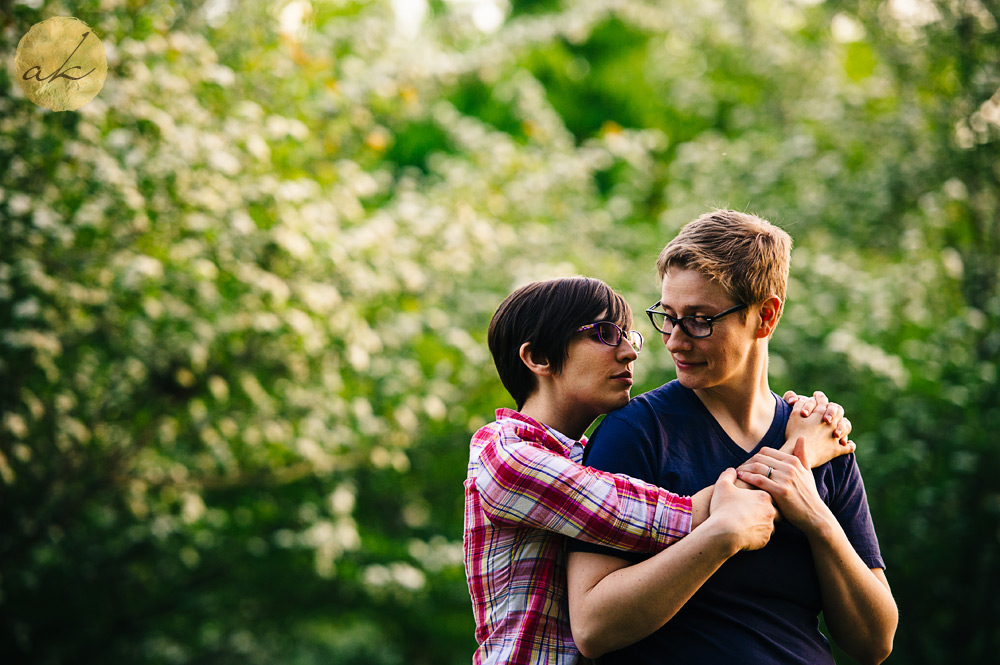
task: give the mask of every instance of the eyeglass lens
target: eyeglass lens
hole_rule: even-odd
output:
[[[611,346],[617,346],[621,341],[623,333],[622,329],[610,322],[603,322],[596,325],[599,338],[604,343]],[[641,349],[642,343],[641,336],[635,331],[624,332],[628,341],[637,351]]]
[[[704,337],[709,335],[712,331],[711,324],[697,317],[685,317],[673,320],[662,312],[651,312],[655,327],[665,334],[671,334],[675,322],[680,325],[683,331],[688,335],[692,337]]]

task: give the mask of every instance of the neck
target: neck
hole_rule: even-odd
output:
[[[773,419],[774,407],[774,399],[769,387],[767,375],[767,358],[766,353],[761,357],[748,359],[747,370],[720,385],[693,391],[735,442],[745,448],[752,449],[768,430]]]
[[[582,438],[587,429],[593,422],[596,416],[590,417],[583,413],[579,405],[565,404],[541,392],[536,392],[529,397],[519,411],[524,415],[529,417],[554,429],[571,439],[578,440]]]

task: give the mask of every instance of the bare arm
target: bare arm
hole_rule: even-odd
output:
[[[731,469],[724,472],[714,487],[710,516],[686,538],[655,556],[635,565],[616,557],[584,552],[572,552],[569,557],[568,580],[571,625],[575,643],[585,657],[594,658],[642,639],[665,624],[725,561],[741,549],[758,549],[767,543],[773,530],[774,507],[764,493],[736,488],[736,473]]]
[[[739,470],[740,478],[770,493],[786,519],[804,532],[810,544],[822,594],[824,616],[835,640],[850,655],[861,663],[880,663],[890,654],[898,619],[898,612],[882,568],[870,569],[857,554],[830,508],[820,498],[812,475],[796,456],[769,449],[765,449]]]
[[[857,555],[835,518],[824,531],[809,538],[820,583],[825,619],[834,639],[843,649],[860,663],[881,663],[892,651],[894,636],[898,621],[898,612],[883,569],[879,568],[868,569]]]

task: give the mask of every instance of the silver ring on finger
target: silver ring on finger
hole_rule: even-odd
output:
[[[772,477],[773,471],[774,470],[773,467],[768,466],[768,472],[766,476],[767,479],[770,479]]]

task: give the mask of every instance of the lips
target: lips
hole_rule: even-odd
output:
[[[612,376],[611,378],[615,380],[620,380],[627,381],[631,386],[633,379],[632,381],[632,376],[631,372],[626,371]]]
[[[675,356],[673,359],[677,368],[680,369],[691,369],[698,365],[703,363],[686,362],[680,359]]]

